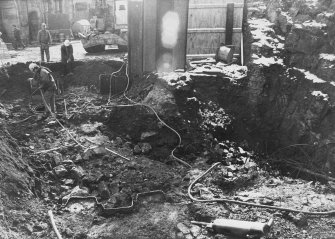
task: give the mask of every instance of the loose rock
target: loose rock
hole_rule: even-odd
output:
[[[54,168],[54,170],[55,174],[59,177],[63,177],[67,174],[67,170],[66,169],[63,165],[60,165]]]

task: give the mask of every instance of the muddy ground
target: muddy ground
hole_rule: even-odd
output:
[[[323,211],[334,210],[334,189],[331,183],[322,183],[311,177],[300,179],[297,171],[278,171],[267,156],[255,154],[246,143],[236,143],[223,137],[218,140],[212,127],[217,116],[222,116],[222,112],[212,105],[202,106],[201,113],[208,116],[204,122],[196,122],[202,119],[192,106],[195,102],[182,100],[183,89],[176,90],[176,107],[165,106],[172,111],[162,115],[162,120],[181,134],[181,144],[173,153],[193,168],[188,167],[171,157],[171,152],[178,144],[178,136],[166,126],[145,106],[130,106],[135,103],[130,101],[123,95],[102,95],[98,93],[99,89],[98,79],[101,72],[110,74],[122,66],[122,62],[87,61],[77,63],[74,75],[66,79],[65,92],[57,97],[58,118],[42,118],[41,98],[36,94],[29,105],[29,92],[24,80],[30,76],[25,64],[14,65],[9,69],[10,81],[4,84],[7,90],[1,97],[1,111],[3,154],[1,161],[0,238],[57,238],[48,217],[48,210],[52,210],[56,224],[63,238],[248,238],[218,234],[190,222],[194,221],[210,222],[218,218],[225,218],[266,223],[271,217],[275,220],[270,232],[261,238],[335,238],[334,218],[330,216],[312,216],[279,210],[246,206],[235,203],[208,203],[192,202],[187,192],[189,185],[215,162],[223,163],[192,187],[191,195],[199,199],[213,199],[226,198],[265,205],[283,207],[306,211]],[[145,77],[141,85],[135,85],[126,95],[136,101],[143,100],[154,87],[157,76]],[[128,81],[122,69],[117,84],[120,93]],[[60,77],[57,64],[51,64],[56,76]],[[201,91],[203,98],[210,97]],[[127,107],[116,107],[126,103]],[[175,110],[182,112],[174,115]]]

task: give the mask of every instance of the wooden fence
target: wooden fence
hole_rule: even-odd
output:
[[[244,0],[128,0],[129,57],[130,71],[132,77],[140,77],[144,72],[161,71],[171,71],[185,68],[186,56],[193,57],[208,55],[214,55],[220,44],[231,45],[235,45],[235,52],[239,52],[241,39],[243,14]],[[170,31],[175,31],[176,43],[172,46],[167,46],[164,43],[164,29],[166,26],[165,19],[169,14],[174,18],[167,21],[172,23]]]
[[[235,52],[239,53],[240,51],[242,28],[244,0],[189,0],[188,26],[187,49],[188,56],[200,56],[208,54],[213,56],[220,45],[220,44],[231,45],[235,46]]]

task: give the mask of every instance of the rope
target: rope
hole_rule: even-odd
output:
[[[189,185],[188,190],[188,195],[192,201],[204,203],[211,203],[215,202],[220,203],[230,203],[248,206],[263,208],[271,209],[290,212],[299,213],[303,213],[307,215],[328,216],[330,216],[335,215],[335,210],[322,212],[313,212],[300,210],[289,208],[273,206],[259,204],[244,202],[228,199],[198,199],[192,196],[191,191],[193,187],[197,182],[208,174],[215,168],[222,163],[219,162],[214,164],[208,169],[208,170],[197,178]]]

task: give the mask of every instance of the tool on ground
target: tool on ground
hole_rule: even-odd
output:
[[[191,223],[198,225],[203,225],[207,227],[208,228],[213,229],[215,233],[238,236],[261,236],[267,234],[270,230],[271,227],[273,223],[273,219],[272,218],[266,223],[254,222],[238,220],[226,219],[217,219],[210,223],[199,222],[195,221],[191,221]]]

